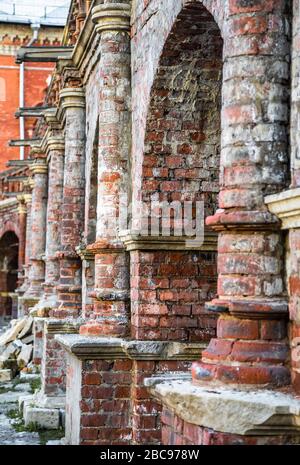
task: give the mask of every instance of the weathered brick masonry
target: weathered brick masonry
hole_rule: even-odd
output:
[[[63,44],[70,47],[69,58],[59,59],[46,97],[47,109],[35,131],[40,141],[32,145],[26,192],[19,196],[19,213],[16,217],[16,204],[0,204],[0,216],[8,210],[12,227],[22,246],[18,262],[25,272],[19,285],[19,312],[35,315],[35,362],[41,364],[42,389],[33,400],[38,407],[66,410],[66,443],[90,445],[129,444],[299,444],[300,387],[299,184],[299,1],[279,0],[201,0],[97,0],[93,2],[73,0]],[[199,201],[204,203],[204,241],[192,242]],[[190,223],[181,224],[186,205],[192,205]],[[167,221],[171,209],[170,231]],[[150,229],[161,222],[159,230]]]

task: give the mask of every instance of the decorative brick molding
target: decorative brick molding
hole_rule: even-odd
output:
[[[206,232],[204,236],[204,243],[200,246],[196,244],[194,248],[192,245],[193,238],[191,237],[159,236],[147,236],[127,232],[123,232],[120,236],[125,246],[127,251],[142,250],[189,250],[212,251],[217,251],[217,235],[212,232]]]

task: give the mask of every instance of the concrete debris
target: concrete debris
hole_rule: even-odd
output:
[[[8,328],[0,335],[0,381],[8,381],[18,374],[22,370],[28,372],[32,372],[33,340],[33,318],[30,316],[16,320],[12,320]]]
[[[11,326],[0,338],[0,346],[7,345],[8,343],[13,341],[18,338],[18,336],[21,332],[25,326],[27,318],[25,317],[15,322],[15,320],[11,320],[14,322]]]
[[[19,334],[18,338],[21,339],[22,339],[29,334],[33,333],[32,332],[33,321],[34,321],[32,317],[30,315],[27,319],[26,317],[26,322],[23,329],[22,330]]]
[[[0,369],[0,383],[3,383],[11,380],[12,378],[12,371],[9,369]]]
[[[21,369],[27,366],[31,359],[33,350],[33,345],[28,345],[24,344],[20,353],[17,359],[17,362],[20,369],[21,367]]]

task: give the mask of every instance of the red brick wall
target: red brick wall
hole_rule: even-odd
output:
[[[80,406],[81,410],[80,427],[80,445],[105,445],[130,444],[132,436],[131,421],[131,410],[130,406],[131,400],[131,372],[132,362],[128,360],[98,360],[94,361],[82,361],[82,376],[81,399]]]
[[[155,192],[161,201],[204,200],[206,216],[215,212],[217,202],[217,194],[219,190],[219,173],[221,97],[222,69],[222,41],[218,27],[210,14],[199,3],[183,8],[176,21],[164,47],[151,92],[146,129],[141,197],[147,203]]]
[[[134,361],[132,368],[132,386],[131,391],[132,413],[132,444],[161,444],[161,412],[162,408],[161,404],[154,399],[149,394],[149,390],[144,384],[144,379],[153,376],[166,373],[181,371],[187,371],[190,366],[189,362],[171,360],[167,361]]]
[[[149,391],[144,385],[144,379],[153,375],[179,371],[185,371],[189,369],[191,363],[182,361],[147,361],[115,360],[88,360],[80,362],[71,356],[68,360],[67,391],[67,441],[73,434],[73,442],[77,430],[79,438],[74,440],[83,445],[154,444],[160,443],[161,439],[160,417],[161,411],[161,405],[150,396]],[[80,407],[80,413],[76,418],[75,409]],[[80,399],[77,407],[73,402],[75,398]]]
[[[136,251],[131,254],[131,306],[132,310],[131,331],[132,338],[148,340],[208,341],[215,335],[216,317],[205,311],[203,303],[216,295],[216,258],[214,253],[189,252],[185,251],[171,252],[164,251],[156,252]]]
[[[0,138],[0,170],[6,169],[6,162],[10,159],[19,159],[19,148],[9,147],[8,142],[12,139],[19,139],[20,135],[19,126],[19,120],[15,118],[15,114],[19,106],[19,65],[16,65],[14,56],[0,55],[0,76],[5,82],[5,94],[4,99],[0,98],[0,121],[1,127],[6,129],[1,131]],[[25,102],[25,106],[35,106],[42,103],[44,98],[45,92],[47,85],[46,81],[53,68],[53,64],[42,63],[38,64],[34,63],[28,63],[25,67],[24,88]],[[32,137],[32,132],[35,120],[27,118],[25,128],[26,137]]]
[[[8,143],[10,139],[19,139],[20,135],[19,126],[19,120],[15,118],[15,113],[19,107],[19,90],[20,66],[15,63],[15,56],[18,46],[26,45],[30,40],[32,36],[32,32],[31,27],[27,24],[17,24],[1,23],[0,29],[0,125],[2,129],[0,133],[0,171],[6,169],[6,162],[10,159],[19,159],[19,148],[9,147]],[[52,63],[25,63],[24,90],[25,106],[35,106],[43,102],[47,85],[46,80],[54,68]],[[39,38],[37,45],[41,46],[54,45],[59,45],[62,36],[63,28],[55,27],[49,28],[41,27],[39,34]],[[31,137],[33,128],[36,120],[26,118],[25,123],[25,129],[26,137]],[[25,153],[28,154],[27,148]]]
[[[61,345],[54,339],[55,334],[44,332],[44,336],[43,340],[44,344],[43,350],[42,375],[42,392],[48,396],[60,396],[65,394],[66,386],[66,361],[65,352]]]
[[[289,311],[291,323],[290,324],[290,339],[292,348],[291,357],[291,373],[293,385],[298,394],[300,391],[300,309],[300,279],[299,275],[300,267],[298,252],[300,249],[300,230],[290,230],[289,235],[290,259],[287,272],[288,280],[288,286],[290,299],[289,300]]]

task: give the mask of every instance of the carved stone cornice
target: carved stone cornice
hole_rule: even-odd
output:
[[[128,340],[120,338],[110,337],[88,337],[80,335],[67,335],[65,336],[56,336],[55,338],[66,350],[82,360],[111,359],[152,360],[198,360],[202,352],[206,347],[207,343],[186,343],[167,341],[150,341]]]
[[[45,329],[47,333],[56,334],[77,334],[79,331],[80,326],[83,324],[83,320],[77,319],[71,320],[73,319],[66,319],[64,320],[52,318],[47,318],[44,320],[45,324]]]
[[[109,301],[114,302],[118,301],[121,302],[125,302],[130,300],[130,290],[125,290],[113,291],[110,289],[100,289],[96,288],[94,291],[89,293],[89,297],[91,297],[99,301],[104,301],[108,302]]]
[[[267,211],[232,211],[218,210],[214,215],[206,218],[206,225],[214,231],[221,232],[234,230],[235,231],[269,231],[278,230],[281,224],[276,216]]]
[[[285,229],[300,228],[300,188],[295,188],[276,194],[265,197],[265,203],[267,204],[269,211],[278,217],[281,221],[281,229]]]
[[[57,118],[57,108],[52,108],[44,111],[44,118],[48,126],[51,130],[55,130],[60,128],[60,126],[59,122]]]
[[[233,316],[244,319],[253,319],[257,320],[261,319],[264,320],[267,318],[272,319],[284,319],[288,318],[288,302],[284,299],[266,299],[261,298],[253,299],[243,298],[235,299],[231,297],[226,300],[221,298],[213,299],[212,301],[205,304],[206,309],[214,313],[229,313]]]
[[[129,1],[128,4],[120,3],[116,3],[102,4],[95,6],[92,10],[92,19],[96,26],[96,31],[100,34],[105,31],[115,31],[117,32],[124,31],[129,33],[130,28],[131,7]]]
[[[82,260],[94,260],[95,258],[95,254],[91,251],[86,248],[86,247],[79,246],[77,247],[76,248],[76,252],[81,259]]]
[[[125,250],[123,244],[119,242],[117,243],[109,243],[108,241],[104,240],[99,240],[92,244],[90,244],[86,247],[86,251],[91,254],[96,255],[100,254],[113,253],[123,253]]]
[[[217,234],[209,231],[205,231],[204,236],[204,241],[197,241],[197,237],[192,237],[182,236],[178,237],[174,236],[145,236],[128,231],[125,231],[120,234],[121,241],[122,240],[127,251],[142,250],[196,250],[205,252],[208,251],[217,251]]]

